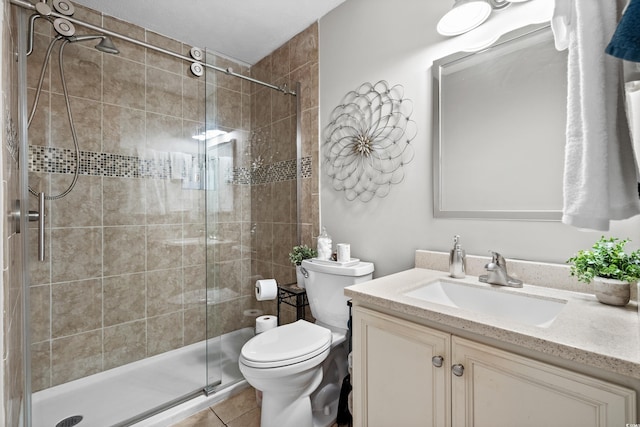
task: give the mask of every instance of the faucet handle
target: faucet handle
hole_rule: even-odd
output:
[[[506,266],[506,262],[505,258],[499,253],[491,250],[489,251],[492,255],[492,258],[491,263],[497,264],[499,266],[505,268]]]
[[[500,253],[490,250],[492,257],[491,261],[485,265],[485,269],[490,273],[488,275],[480,276],[479,279],[482,282],[499,285],[519,288],[523,287],[523,283],[521,280],[510,277],[507,272],[506,260]]]

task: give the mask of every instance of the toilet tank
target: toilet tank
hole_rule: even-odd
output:
[[[348,299],[344,294],[344,287],[371,280],[374,269],[373,263],[367,262],[359,262],[351,266],[331,265],[329,261],[302,260],[302,267],[308,272],[308,276],[304,281],[311,312],[317,322],[333,329],[344,330],[348,329],[349,310],[347,304]]]

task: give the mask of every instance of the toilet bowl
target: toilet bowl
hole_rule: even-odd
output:
[[[313,422],[313,427],[329,427],[335,424],[342,382],[348,371],[347,361],[349,349],[348,342],[344,333],[332,332],[332,344],[330,352],[326,359],[322,363],[322,369],[323,375],[322,380],[310,397]]]
[[[269,330],[249,340],[242,349],[239,361],[240,370],[249,384],[262,391],[261,427],[313,427],[310,395],[318,386],[323,379],[322,363],[329,355],[332,339],[332,331],[303,320]]]
[[[266,331],[249,340],[242,349],[239,361],[240,370],[249,384],[262,392],[261,427],[328,427],[335,423],[341,384],[347,372],[347,359],[349,348],[347,337],[349,313],[344,287],[372,279],[373,263],[360,262],[350,266],[328,265],[305,260],[302,265],[307,272],[306,289],[311,311],[317,322],[313,323],[302,320]]]

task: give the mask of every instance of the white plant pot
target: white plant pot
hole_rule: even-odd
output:
[[[303,275],[301,268],[303,268],[299,265],[296,266],[296,270],[297,286],[300,288],[305,288],[305,280],[304,273]]]
[[[595,295],[600,302],[605,304],[617,306],[624,306],[630,301],[630,283],[618,280],[599,277],[598,276],[593,279]]]

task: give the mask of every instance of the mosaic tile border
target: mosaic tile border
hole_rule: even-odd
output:
[[[310,157],[303,157],[301,160],[301,178],[311,178],[312,176],[312,158]]]
[[[80,151],[79,168],[79,175],[131,178],[154,178],[158,179],[185,178],[188,165],[181,165],[180,171],[176,171],[175,161],[169,158],[159,159],[145,159],[135,156]],[[39,173],[52,173],[69,174],[73,173],[76,162],[76,154],[74,150],[53,147],[29,146],[29,171]],[[197,158],[193,157],[191,162],[197,162]]]
[[[297,163],[295,159],[291,159],[260,167],[254,170],[247,168],[234,168],[233,175],[233,183],[257,185],[275,182],[280,182],[290,180],[295,180],[297,172]],[[312,164],[311,157],[303,157],[301,160],[301,178],[311,178],[312,174]]]
[[[146,159],[136,156],[80,151],[79,175],[128,178],[175,179],[186,179],[195,168],[202,170],[203,166],[201,156],[178,153],[166,153],[153,159]],[[37,146],[31,145],[28,152],[29,171],[37,173],[52,173],[69,174],[73,173],[76,162],[76,155],[74,150],[62,148]],[[295,180],[297,173],[297,161],[293,159],[274,163],[254,170],[247,168],[233,168],[231,183],[242,185],[254,185],[291,180]],[[301,161],[301,178],[310,178],[312,174],[312,164],[311,157],[303,157]]]

